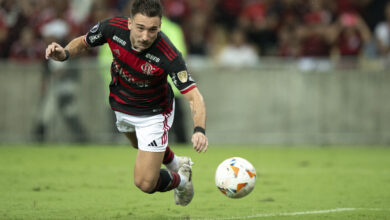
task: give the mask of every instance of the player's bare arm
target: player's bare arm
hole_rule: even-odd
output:
[[[189,93],[184,94],[185,97],[188,101],[190,105],[193,120],[195,129],[196,128],[200,128],[205,129],[206,127],[206,109],[203,97],[197,88],[195,88],[188,92]],[[193,147],[197,152],[206,152],[206,151],[208,147],[208,139],[205,134],[200,131],[195,131],[192,137]]]
[[[55,42],[50,43],[46,49],[45,59],[52,59],[58,61],[64,61],[71,57],[80,55],[88,49],[88,47],[84,41],[84,36],[81,36],[74,39],[64,48],[56,42]]]

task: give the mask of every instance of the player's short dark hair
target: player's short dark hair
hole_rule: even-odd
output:
[[[158,16],[158,17],[162,18],[163,12],[163,7],[160,1],[161,0],[133,0],[133,2],[131,8],[131,12],[130,17],[134,17],[135,15],[139,13],[145,16],[150,17],[154,17]]]

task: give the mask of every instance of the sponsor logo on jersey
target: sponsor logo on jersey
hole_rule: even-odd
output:
[[[141,65],[141,68],[144,74],[148,75],[152,75],[154,70],[156,69],[148,62],[144,63],[146,64]]]
[[[98,29],[100,24],[101,23],[97,24],[91,28],[90,32],[93,33],[95,33]]]
[[[117,36],[115,34],[113,37],[113,40],[117,42],[123,46],[125,46],[126,45],[126,41],[125,41]]]
[[[185,83],[188,81],[188,75],[187,71],[182,71],[178,73],[177,72],[177,76],[180,82]]]
[[[136,80],[128,71],[121,67],[118,63],[114,61],[114,71],[118,73],[121,77],[121,78],[125,80],[129,83],[137,86],[141,88],[146,88],[150,86],[151,82],[148,80]]]
[[[154,61],[158,63],[160,60],[161,59],[151,54],[147,53],[146,55],[146,59],[147,58]]]
[[[100,33],[98,34],[89,36],[89,40],[91,43],[95,43],[94,42],[102,37],[102,34]]]

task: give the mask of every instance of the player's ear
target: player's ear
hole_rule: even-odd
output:
[[[128,29],[131,30],[131,18],[128,18]]]

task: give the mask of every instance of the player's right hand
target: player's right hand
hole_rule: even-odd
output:
[[[200,153],[202,152],[206,152],[208,147],[208,139],[204,134],[200,132],[195,132],[192,137],[193,147],[194,148],[196,152]]]
[[[46,49],[45,58],[48,59],[50,58],[57,61],[62,61],[66,58],[66,54],[64,49],[62,46],[55,42],[50,43]]]

